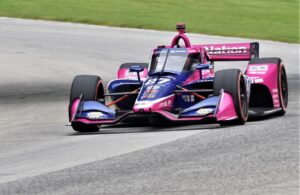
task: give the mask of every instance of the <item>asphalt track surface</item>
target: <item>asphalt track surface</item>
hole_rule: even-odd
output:
[[[271,117],[264,120],[249,122],[243,126],[222,128],[217,125],[193,125],[158,128],[142,125],[110,127],[104,127],[99,133],[89,134],[74,133],[67,123],[67,109],[69,89],[73,77],[78,74],[98,74],[106,81],[115,78],[118,67],[122,62],[148,62],[150,49],[160,44],[168,44],[176,33],[116,28],[77,24],[0,18],[0,164],[0,194],[240,194],[298,194],[299,188],[299,45],[265,41],[259,41],[261,45],[261,56],[268,57],[279,56],[285,61],[289,82],[289,107],[285,117]],[[229,38],[190,34],[192,43],[220,43],[258,41],[236,38]],[[229,63],[217,65],[217,69],[228,68],[234,66]],[[245,63],[235,65],[245,69]]]

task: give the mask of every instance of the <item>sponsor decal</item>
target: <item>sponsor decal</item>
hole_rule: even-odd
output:
[[[198,113],[201,117],[202,116],[212,113],[214,110],[210,108],[201,108],[203,109],[199,109],[197,112],[197,115]]]
[[[268,65],[251,65],[253,66],[249,66],[249,70],[252,71],[261,71],[266,72],[268,69]]]
[[[262,74],[260,75],[266,74],[266,73],[268,70],[268,65],[250,65],[248,69],[250,74]]]
[[[275,107],[279,107],[280,105],[279,96],[278,92],[278,88],[273,88],[272,91],[272,96],[273,102]]]
[[[187,53],[187,50],[184,48],[179,48],[175,49],[166,49],[157,50],[153,53],[156,54],[166,54],[168,51],[169,50],[169,53]]]
[[[137,106],[145,106],[149,105],[149,102],[141,101],[139,102],[138,102],[134,105]]]
[[[172,106],[172,101],[171,100],[167,100],[165,101],[161,103],[160,102],[160,107],[168,107]]]
[[[161,87],[159,85],[156,85],[151,87],[153,90],[157,90]]]
[[[182,100],[183,98],[184,102],[195,102],[195,99],[194,95],[182,95]]]
[[[254,83],[263,83],[265,81],[261,78],[256,78],[258,79],[254,79]]]
[[[176,49],[174,50],[170,50],[170,53],[187,53],[186,49]]]
[[[263,75],[267,73],[265,72],[259,72],[251,71],[248,73],[252,74],[256,74]]]
[[[151,99],[156,97],[156,95],[154,94],[149,94],[145,95],[145,93],[142,97],[142,99],[144,99],[151,98]]]
[[[224,45],[218,47],[214,46],[209,46],[211,47],[205,46],[204,49],[210,54],[240,54],[247,53],[247,48],[243,46],[237,47],[232,47]]]
[[[147,87],[141,98],[143,99],[150,98],[155,98],[156,94],[160,91],[157,89],[153,89],[152,86],[148,86],[150,87]]]
[[[89,112],[88,114],[87,112],[87,117],[90,119],[99,119],[105,117],[105,116],[106,115],[101,112]]]
[[[147,108],[153,106],[155,104],[157,104],[161,106],[172,106],[172,102],[173,100],[169,99],[175,96],[174,95],[173,93],[172,95],[168,96],[153,100],[145,100],[137,101],[136,100],[135,105],[134,107],[139,109],[140,108]]]
[[[145,93],[152,94],[157,94],[159,91],[156,89],[154,89],[150,87],[148,87],[145,92]]]
[[[155,98],[155,94],[152,94],[144,93],[141,98],[143,100],[149,98]]]
[[[204,74],[207,75],[205,74],[210,74],[210,70],[208,69],[205,69],[201,70],[203,75]]]
[[[161,89],[161,85],[151,85],[153,86],[148,86],[148,89],[152,89],[153,92],[153,90],[157,91]]]

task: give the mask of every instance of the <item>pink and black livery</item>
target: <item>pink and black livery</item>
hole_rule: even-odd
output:
[[[157,123],[163,124],[162,121],[183,123],[196,122],[214,122],[223,125],[244,124],[249,117],[260,117],[273,114],[284,115],[286,111],[288,100],[288,89],[287,78],[284,65],[280,58],[259,58],[259,43],[206,44],[192,45],[185,33],[185,24],[177,24],[178,33],[173,39],[171,45],[159,46],[152,50],[152,57],[149,63],[126,63],[121,65],[117,75],[117,79],[110,81],[105,92],[101,78],[94,75],[79,75],[74,78],[71,89],[69,109],[69,120],[74,130],[79,132],[98,131],[100,126],[106,124],[114,124],[123,122],[130,118],[140,117],[148,121],[150,125]],[[214,61],[250,61],[244,74],[240,69],[227,69],[214,72]],[[184,45],[179,44],[180,40],[184,41]],[[109,102],[105,101],[110,98]]]

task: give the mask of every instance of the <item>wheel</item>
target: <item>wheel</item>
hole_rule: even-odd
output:
[[[72,83],[70,95],[69,108],[69,119],[71,122],[71,108],[73,101],[77,98],[81,96],[85,100],[95,100],[102,101],[104,104],[104,90],[101,78],[99,76],[89,75],[79,75],[74,78],[74,79]],[[84,132],[91,132],[98,131],[98,128],[99,129],[97,125],[91,125],[80,123],[73,123],[72,121],[72,126],[75,131]]]
[[[213,87],[214,91],[214,95],[219,95],[222,89],[226,92],[228,92],[232,96],[235,109],[236,113],[237,113],[238,119],[231,121],[220,121],[220,125],[243,125],[247,121],[248,115],[248,107],[247,92],[245,80],[242,72],[238,69],[229,69],[225,70],[217,71],[215,74]]]
[[[283,116],[286,112],[287,107],[288,103],[288,85],[286,72],[284,66],[282,62],[281,62],[279,66],[278,77],[278,83],[279,99],[282,110],[278,113],[279,116]]]

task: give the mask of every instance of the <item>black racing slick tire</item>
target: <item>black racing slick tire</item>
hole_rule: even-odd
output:
[[[104,90],[101,78],[99,76],[91,75],[77,75],[73,80],[70,93],[69,112],[69,118],[71,121],[71,107],[74,100],[79,97],[82,97],[83,100],[100,100],[104,101]],[[99,130],[98,126],[96,125],[90,125],[76,122],[72,122],[71,124],[74,130],[80,132],[94,132]]]
[[[214,95],[219,95],[222,89],[226,92],[232,95],[235,110],[238,117],[236,120],[230,121],[220,121],[220,125],[244,125],[248,118],[248,105],[247,94],[246,83],[242,72],[238,69],[227,69],[225,70],[221,70],[216,72],[215,74],[213,87],[214,91]]]
[[[102,82],[102,80],[99,76],[91,75],[77,75],[73,80],[71,88],[70,97],[70,103],[76,98],[80,97],[82,94],[82,98],[85,100],[94,100],[103,99],[104,97],[104,90]]]

